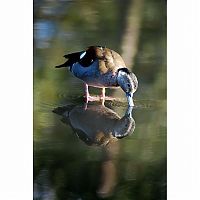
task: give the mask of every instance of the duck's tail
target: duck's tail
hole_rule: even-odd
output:
[[[60,65],[54,67],[56,68],[69,67],[70,67],[75,63],[79,61],[80,60],[80,56],[84,51],[80,52],[77,52],[65,55],[63,56],[67,59],[69,59],[64,63]]]
[[[70,67],[69,66],[68,61],[60,65],[55,66],[55,68]]]

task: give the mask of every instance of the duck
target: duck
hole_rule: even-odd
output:
[[[90,101],[95,101],[98,99],[93,96],[90,96],[89,91],[89,86],[97,88],[101,88],[101,99],[105,101],[106,98],[105,93],[106,88],[121,88],[124,92],[126,96],[129,106],[134,106],[133,98],[133,94],[134,94],[138,87],[138,81],[136,75],[127,68],[125,63],[121,56],[115,51],[106,47],[100,46],[88,46],[85,50],[68,54],[63,56],[68,60],[60,65],[54,66],[57,68],[68,67],[74,76],[78,78],[84,82],[85,98],[87,104]]]

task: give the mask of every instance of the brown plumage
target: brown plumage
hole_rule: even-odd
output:
[[[99,64],[99,70],[101,74],[104,74],[108,72],[108,71],[115,72],[120,68],[123,66],[126,67],[126,66],[123,60],[120,55],[116,52],[108,48],[104,47],[94,46],[90,46],[86,51],[86,55],[91,56],[90,59],[91,59],[95,60],[97,57]],[[88,57],[86,56],[85,56],[86,58]]]

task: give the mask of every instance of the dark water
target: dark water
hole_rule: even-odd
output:
[[[114,0],[98,1],[66,1],[40,1],[34,0],[34,7],[34,143],[34,199],[48,200],[79,199],[118,199],[159,200],[166,199],[166,2],[153,0],[133,1],[129,0],[121,1]],[[94,44],[103,45],[113,49],[123,54],[124,37],[129,23],[139,24],[132,33],[133,37],[138,33],[138,40],[132,44],[136,50],[129,67],[135,72],[139,81],[139,87],[134,98],[135,106],[132,111],[127,108],[127,104],[122,93],[117,90],[108,90],[107,94],[119,98],[113,102],[107,101],[104,108],[100,103],[90,103],[86,109],[82,97],[83,91],[82,82],[74,77],[65,69],[55,69],[54,66],[64,61],[63,55],[70,52],[77,51]],[[139,22],[127,21],[138,4],[140,8],[140,13],[134,13]],[[100,90],[91,88],[91,94],[98,94]]]

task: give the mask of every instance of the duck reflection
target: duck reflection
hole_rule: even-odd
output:
[[[98,188],[97,193],[99,197],[107,197],[111,195],[115,187],[117,180],[116,165],[115,161],[117,157],[119,150],[119,145],[118,140],[129,135],[133,133],[135,128],[135,122],[132,116],[132,111],[133,107],[128,107],[123,117],[120,117],[117,113],[103,105],[87,105],[87,109],[85,109],[85,105],[83,106],[67,105],[69,106],[59,107],[53,110],[53,112],[62,116],[61,121],[66,124],[70,125],[73,130],[82,141],[86,144],[92,146],[100,146],[103,152],[103,156],[101,168],[101,172],[100,183]]]
[[[59,107],[53,110],[56,114],[63,115],[61,121],[67,124],[69,124],[76,133],[80,139],[88,145],[97,145],[104,146],[110,143],[133,133],[135,126],[135,122],[132,116],[132,111],[133,107],[128,107],[125,115],[121,118],[117,113],[110,109],[102,105],[88,105],[86,110],[84,106],[79,106],[67,105],[69,106]]]

